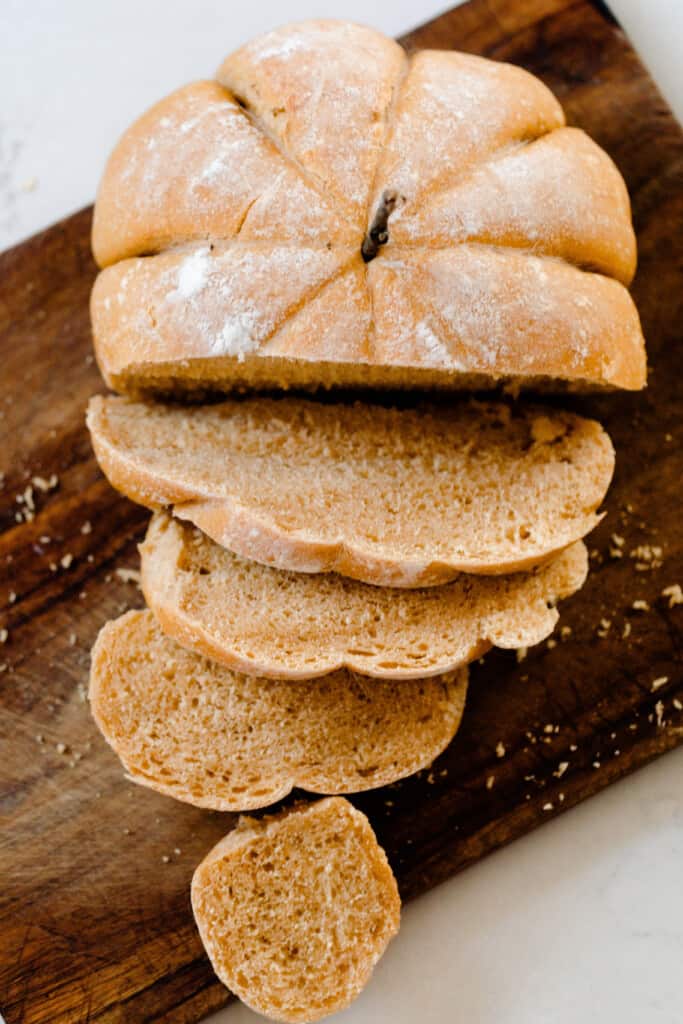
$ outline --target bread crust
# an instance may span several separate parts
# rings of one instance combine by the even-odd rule
[[[474,378],[532,385],[539,377],[583,387],[642,388],[646,379],[645,347],[637,311],[626,288],[635,272],[636,249],[626,185],[609,157],[580,130],[566,127],[561,106],[542,83],[521,69],[459,52],[424,51],[407,57],[396,43],[371,30],[341,22],[310,21],[261,36],[226,59],[213,82],[192,83],[157,104],[131,127],[114,150],[102,180],[95,209],[92,247],[103,270],[93,288],[91,310],[96,356],[107,383],[128,393],[186,390],[198,382],[207,389],[370,386],[468,388]],[[386,194],[397,198],[388,222],[388,239],[367,264],[360,255],[363,239]],[[218,250],[234,247],[231,261]]]

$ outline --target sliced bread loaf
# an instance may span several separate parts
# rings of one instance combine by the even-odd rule
[[[93,250],[102,269],[92,293],[91,312],[96,355],[107,384],[126,393],[323,387],[482,388],[503,380],[519,385],[642,388],[646,377],[645,347],[637,311],[627,289],[636,268],[636,248],[626,184],[608,155],[580,129],[566,127],[562,106],[542,82],[518,67],[452,51],[404,52],[398,44],[371,29],[341,21],[315,20],[286,26],[253,40],[225,59],[214,80],[188,84],[156,104],[124,134],[107,164],[94,211]]]
[[[586,534],[601,518],[596,514],[613,474],[614,454],[609,438],[597,423],[566,412],[469,402],[432,410],[399,410],[367,405],[328,405],[302,399],[257,399],[190,408],[97,396],[89,403],[88,422],[97,459],[115,488],[152,509],[172,506],[176,515],[194,523],[217,542],[244,557],[272,566],[306,572],[332,571],[376,585],[414,587],[442,583],[462,572],[496,574],[531,568]]]
[[[448,745],[460,724],[466,693],[466,670],[447,676],[415,681],[379,681],[368,685],[366,680],[342,669],[314,683],[269,680],[241,675],[185,649],[163,634],[150,611],[133,611],[104,626],[93,649],[90,683],[91,710],[98,726],[123,763],[132,780],[189,803],[219,810],[244,810],[267,806],[287,795],[293,787],[324,794],[356,792],[384,785],[424,768]]]
[[[400,901],[395,877],[366,817],[343,798],[331,798],[304,805],[259,820],[243,819],[204,859],[193,874],[191,894],[193,910],[201,938],[218,977],[251,1008],[274,1020],[292,1022],[312,1022],[341,1009],[353,1001],[367,983],[375,965],[399,927]]]
[[[559,616],[553,603],[579,590],[587,575],[587,551],[580,541],[530,573],[518,573],[500,577],[477,577],[461,574],[450,584],[418,590],[398,590],[367,585],[333,574],[288,573],[245,560],[211,541],[197,529],[161,513],[153,517],[141,550],[142,584],[146,599],[164,630],[182,645],[221,662],[238,671],[275,678],[308,679],[345,668],[370,676],[399,679],[419,678],[454,670],[477,658],[494,645],[506,648],[530,646],[549,636]]]

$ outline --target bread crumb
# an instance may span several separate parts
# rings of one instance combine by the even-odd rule
[[[631,550],[629,557],[635,560],[635,567],[636,571],[644,571],[653,570],[660,567],[663,563],[663,550],[660,546],[644,544],[637,547]]]
[[[677,710],[683,710],[683,703],[677,698],[673,698],[672,703],[673,707]]]
[[[516,651],[516,659],[519,664],[524,661],[526,657],[529,649],[525,646],[521,646]]]
[[[58,754],[62,755],[66,753],[68,747],[63,742],[59,742],[55,744],[55,748]]]
[[[611,541],[613,545],[619,548],[623,547],[625,543],[625,539],[621,536],[615,533],[611,534]]]
[[[80,529],[81,534],[85,535],[90,534],[92,530],[92,526],[89,520],[86,520],[82,525]]]
[[[552,802],[548,802],[543,805],[542,810],[546,812],[552,811],[554,808],[554,806]]]
[[[6,643],[10,634],[6,628],[2,628],[0,631],[0,643]]]
[[[73,633],[70,633],[68,638],[68,642],[70,646],[74,646],[76,643],[76,634],[72,632]]]
[[[648,602],[642,599],[637,599],[632,602],[631,608],[635,611],[649,612],[650,606]]]
[[[567,625],[563,625],[560,630],[560,636],[562,640],[566,640],[572,633],[572,627]]]
[[[559,763],[557,769],[553,773],[554,777],[560,778],[564,775],[566,771],[569,766],[569,762],[564,761]]]
[[[652,683],[651,686],[651,692],[654,692],[662,687],[668,683],[669,679],[667,676],[657,677]]]
[[[506,751],[505,745],[500,741],[496,744],[495,752],[497,757],[502,759],[505,755]]]
[[[543,732],[547,734],[552,733],[556,731],[556,728],[553,724],[549,723],[544,726]]]
[[[660,700],[656,703],[655,707],[656,723],[658,728],[664,724],[664,706],[663,702]]]
[[[487,790],[491,790],[495,783],[495,775],[491,775],[487,777],[485,785]]]
[[[577,744],[570,744],[569,749],[571,752],[575,752],[579,749],[578,748]]]
[[[134,583],[139,584],[141,579],[140,571],[130,568],[118,568],[115,570],[115,574],[123,583]]]
[[[170,862],[170,858],[168,855],[164,855],[160,858],[164,864],[168,864]]]
[[[627,620],[624,624],[621,635],[622,639],[626,639],[630,636],[632,627],[630,621]]]
[[[54,489],[58,486],[58,477],[56,474],[52,474],[47,480],[41,476],[34,476],[31,478],[31,482],[34,487],[44,493]]]
[[[68,569],[71,565],[73,561],[73,555],[70,553],[66,553],[60,560],[60,564],[64,569]]]
[[[668,607],[671,608],[683,604],[683,591],[680,584],[673,584],[661,590],[661,596],[667,598],[668,598]]]
[[[610,630],[611,626],[611,621],[605,618],[600,619],[600,625],[596,632],[599,638],[606,638]]]
[[[16,592],[12,591],[10,591],[8,598],[8,604],[12,604],[16,602],[17,596]]]
[[[592,767],[595,769],[599,769],[601,766],[601,762],[597,760],[592,763]]]
[[[556,647],[557,645],[557,641],[553,638],[552,637],[547,640],[547,647],[548,649],[552,649]]]

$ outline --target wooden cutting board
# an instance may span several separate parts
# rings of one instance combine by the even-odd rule
[[[232,815],[202,812],[126,783],[118,762],[93,728],[84,699],[90,647],[102,623],[142,601],[138,588],[118,570],[137,567],[136,546],[148,515],[113,492],[95,466],[83,423],[86,400],[103,387],[91,357],[87,305],[95,268],[89,255],[89,208],[0,257],[0,471],[0,627],[9,631],[0,648],[0,1008],[8,1024],[194,1022],[229,999],[213,976],[192,923],[188,887],[194,866],[235,821]],[[408,900],[501,845],[529,830],[674,746],[683,738],[681,651],[683,607],[661,591],[683,580],[680,492],[683,466],[680,377],[683,312],[683,135],[624,36],[603,7],[585,0],[475,0],[409,35],[410,46],[457,48],[521,64],[546,81],[564,104],[570,122],[582,126],[612,154],[626,178],[633,201],[641,260],[633,292],[642,315],[652,369],[649,389],[641,395],[608,395],[572,403],[602,420],[616,443],[617,469],[606,520],[590,539],[593,571],[584,590],[563,606],[561,622],[572,633],[517,660],[512,653],[494,653],[474,669],[464,727],[428,773],[355,800],[370,816]],[[632,608],[635,600],[648,602],[649,612]]]

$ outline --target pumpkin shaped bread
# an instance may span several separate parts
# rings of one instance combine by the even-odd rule
[[[221,65],[215,80],[192,83],[159,102],[127,131],[110,157],[96,203],[92,245],[100,267],[91,306],[97,360],[109,385],[126,392],[335,386],[460,387],[503,381],[636,388],[645,385],[645,351],[638,315],[627,289],[634,273],[636,254],[626,185],[608,155],[579,129],[567,127],[560,104],[541,82],[520,68],[463,53],[426,50],[408,56],[399,45],[371,29],[337,21],[311,21],[275,30],[242,47]]]

